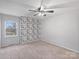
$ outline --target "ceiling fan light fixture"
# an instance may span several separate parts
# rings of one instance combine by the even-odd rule
[[[41,16],[42,14],[43,13],[39,13],[38,16]]]
[[[45,16],[47,15],[43,13],[39,13],[38,16]]]

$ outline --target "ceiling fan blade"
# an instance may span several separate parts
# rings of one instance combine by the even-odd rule
[[[40,16],[46,16],[46,14],[43,14],[37,13],[32,16],[35,16],[40,15],[38,16],[42,15]]]
[[[32,16],[35,16],[39,14],[40,13],[37,13]]]
[[[27,10],[29,11],[38,12],[35,10]]]
[[[60,4],[53,6],[49,6],[50,10],[52,7],[53,9],[60,8],[67,8],[74,7],[78,7],[79,3],[79,1],[70,1],[72,2],[68,2],[61,4]]]
[[[47,13],[54,13],[54,10],[47,10],[49,11],[44,11]]]

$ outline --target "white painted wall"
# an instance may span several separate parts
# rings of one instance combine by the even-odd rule
[[[79,10],[78,12],[79,9],[71,8],[73,9],[69,8],[71,9],[61,9],[57,12],[56,10],[54,15],[53,13],[52,17],[51,15],[49,19],[48,17],[43,19],[45,19],[45,21],[43,21],[42,32],[41,31],[42,35],[42,40],[46,41],[50,43],[58,45],[58,46],[73,50],[74,51],[79,52]]]

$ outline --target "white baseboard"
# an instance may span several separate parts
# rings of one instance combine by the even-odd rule
[[[77,50],[72,49],[64,46],[60,45],[57,43],[52,41],[46,40],[41,40],[46,42],[48,42],[46,43],[52,44],[57,46],[68,50],[79,54],[79,51]]]

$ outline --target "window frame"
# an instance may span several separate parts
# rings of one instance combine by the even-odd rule
[[[5,34],[5,37],[14,37],[18,36],[18,32],[17,28],[18,30],[18,25],[16,21],[12,20],[5,20],[4,22],[5,32],[4,30]],[[6,35],[6,21],[13,21],[15,23],[16,27],[16,35]]]

